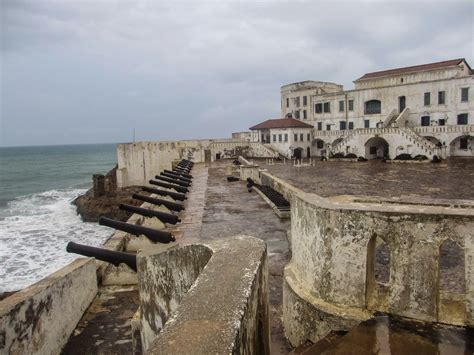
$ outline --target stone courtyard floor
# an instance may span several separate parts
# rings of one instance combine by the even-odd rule
[[[399,197],[409,199],[427,198],[436,199],[451,199],[474,200],[474,191],[473,187],[474,175],[474,158],[450,158],[438,164],[429,163],[417,164],[386,164],[379,160],[373,160],[366,162],[326,162],[316,161],[314,166],[293,167],[289,162],[285,164],[265,165],[265,161],[258,162],[261,168],[267,169],[272,174],[287,181],[294,186],[306,192],[312,192],[324,197],[329,197],[339,195],[356,195],[388,197]]]

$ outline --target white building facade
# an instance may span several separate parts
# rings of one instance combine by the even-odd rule
[[[474,156],[474,77],[472,69],[464,59],[456,59],[447,61],[369,73],[354,81],[356,89],[344,91],[342,85],[327,82],[307,81],[286,85],[281,88],[281,108],[283,117],[292,117],[313,126],[310,152],[313,157],[339,152],[346,154],[350,153],[370,159],[381,157],[394,158],[400,154],[421,155],[431,158],[435,155],[442,158],[450,156]]]

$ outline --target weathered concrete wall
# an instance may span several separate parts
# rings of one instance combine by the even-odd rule
[[[96,266],[93,259],[80,259],[76,260],[43,280],[11,296],[0,302],[0,354],[57,354],[65,344],[85,311],[97,293]]]
[[[421,205],[389,205],[377,203],[358,203],[351,201],[325,199],[313,194],[304,193],[283,181],[266,173],[261,173],[262,181],[281,193],[291,202],[291,218],[292,258],[285,271],[284,321],[286,332],[292,344],[296,345],[306,337],[314,341],[324,336],[329,324],[335,324],[342,329],[367,316],[369,311],[382,311],[419,320],[452,324],[474,325],[474,210],[468,209]],[[465,266],[464,275],[466,290],[460,303],[453,294],[451,302],[443,302],[443,307],[452,305],[451,311],[443,310],[442,318],[440,313],[439,264],[441,243],[451,239],[464,250]],[[373,272],[368,268],[373,257],[369,246],[376,237],[381,238],[390,248],[390,276],[387,284],[379,284],[373,280]],[[313,312],[301,312],[303,308],[313,309]],[[326,317],[324,313],[332,314]]]
[[[146,332],[144,348],[151,354],[270,354],[268,314],[268,297],[266,247],[264,242],[255,238],[239,236],[202,245],[190,245],[158,255],[141,255],[138,259],[138,267],[140,275],[140,288],[142,323],[142,333]],[[162,320],[167,318],[167,322],[150,345],[151,336],[160,330]]]

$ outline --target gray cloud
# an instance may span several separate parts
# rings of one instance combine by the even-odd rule
[[[328,2],[306,1],[258,1],[248,2],[220,1],[190,2],[138,1],[134,2],[112,1],[4,1],[2,5],[1,145],[12,145],[109,142],[129,141],[135,126],[138,139],[169,139],[223,137],[268,118],[279,117],[279,87],[286,83],[311,79],[339,82],[350,88],[353,80],[370,71],[460,57],[473,63],[473,4],[468,1],[422,1],[418,2],[380,1],[336,1]]]

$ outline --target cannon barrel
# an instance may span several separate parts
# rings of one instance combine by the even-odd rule
[[[183,205],[181,203],[177,203],[161,199],[153,198],[148,196],[137,194],[136,193],[132,195],[132,198],[135,199],[151,203],[157,205],[162,205],[174,211],[178,211],[178,212],[184,209]]]
[[[66,251],[70,253],[74,253],[89,257],[93,257],[96,259],[110,263],[116,266],[119,266],[119,264],[124,263],[134,270],[136,273],[137,269],[136,260],[136,256],[132,254],[100,248],[93,247],[72,242],[69,242],[66,247]]]
[[[183,174],[190,175],[190,173],[191,169],[184,169],[177,167],[176,166],[173,170],[173,172]]]
[[[173,171],[167,170],[165,168],[164,172],[174,174],[176,174],[189,179],[191,180],[193,179],[192,175],[176,171]]]
[[[128,223],[119,221],[105,217],[101,217],[98,224],[103,225],[123,231],[137,236],[142,235],[146,236],[150,240],[154,242],[165,243],[165,244],[175,240],[174,236],[170,233],[166,231],[161,231],[146,227]]]
[[[185,194],[174,192],[168,190],[156,189],[151,187],[145,186],[141,188],[143,189],[142,190],[147,192],[162,196],[169,196],[174,199],[177,200],[182,201],[186,199],[186,198]]]
[[[155,217],[159,219],[164,223],[175,224],[181,221],[176,215],[160,211],[157,211],[122,203],[119,205],[119,209],[130,212],[139,214],[146,217]]]
[[[165,172],[161,172],[160,175],[171,178],[177,179],[181,181],[186,182],[190,184],[192,183],[192,180],[190,179],[188,179],[178,174],[169,173]]]
[[[192,167],[190,166],[180,165],[176,165],[174,169],[186,170],[188,171],[192,170]]]
[[[185,187],[189,187],[190,185],[191,184],[180,180],[176,178],[171,178],[163,176],[157,175],[156,174],[155,179],[163,181],[170,183],[176,184]]]
[[[150,180],[149,183],[153,185],[160,186],[162,187],[175,189],[177,192],[186,193],[188,192],[188,189],[179,185],[171,184],[161,181]]]

